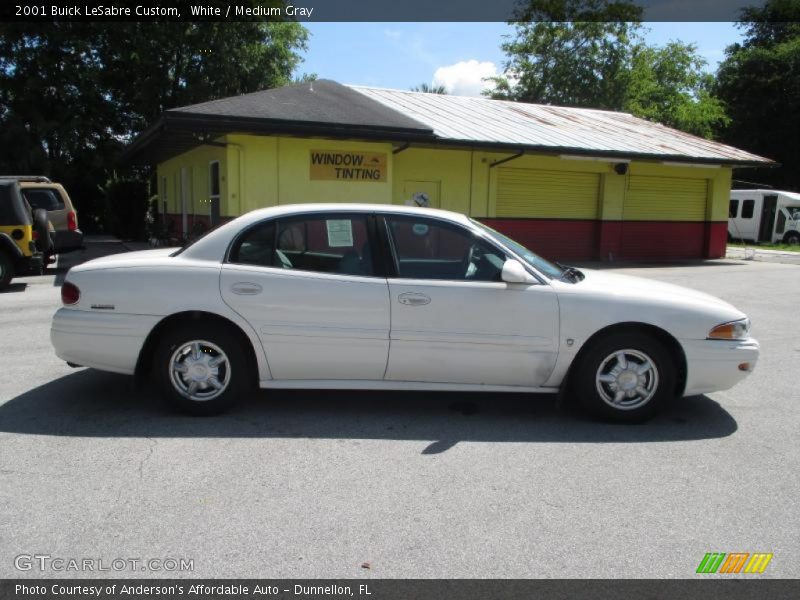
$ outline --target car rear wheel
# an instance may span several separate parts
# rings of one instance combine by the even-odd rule
[[[676,368],[670,354],[658,340],[646,334],[628,332],[609,335],[595,342],[583,355],[576,371],[575,389],[584,408],[596,416],[620,422],[642,422],[654,416],[662,404],[674,395],[676,376]]]
[[[14,264],[12,258],[4,251],[0,249],[0,290],[7,288],[9,286],[14,274]]]
[[[212,415],[221,413],[232,407],[246,391],[250,378],[248,363],[240,342],[227,328],[215,324],[203,326],[199,325],[181,326],[168,332],[161,341],[155,356],[158,383],[166,400],[174,407],[183,412],[194,415]]]

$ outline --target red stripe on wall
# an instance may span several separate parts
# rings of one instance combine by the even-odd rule
[[[210,229],[210,217],[206,215],[187,214],[188,235],[191,239],[197,237]],[[184,234],[182,226],[182,215],[179,213],[168,213],[163,216],[169,238],[182,239]],[[220,216],[218,226],[231,220],[235,217]]]
[[[708,241],[705,256],[708,258],[724,258],[726,254],[728,230],[728,222],[715,222],[713,223],[708,223]]]
[[[523,219],[481,219],[485,224],[515,240],[544,257],[554,261],[590,260],[595,258],[598,239],[599,222],[592,220]]]
[[[508,236],[548,259],[559,261],[592,260],[612,261],[617,260],[675,260],[725,257],[727,234],[727,223],[658,221],[605,221],[538,219],[480,219],[489,226]]]
[[[628,260],[666,260],[701,258],[705,255],[707,223],[702,222],[654,222],[624,221],[621,227],[620,258]]]

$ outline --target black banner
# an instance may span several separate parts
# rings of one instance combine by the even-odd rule
[[[548,600],[677,600],[689,598],[701,598],[707,600],[780,600],[800,597],[800,585],[797,580],[782,580],[710,577],[705,579],[679,580],[379,580],[366,578],[357,580],[220,580],[162,579],[140,580],[111,579],[53,580],[0,580],[0,599],[5,600],[150,600],[262,600],[269,599],[290,600],[342,600],[356,598],[363,600],[508,600],[541,598]]]
[[[135,21],[195,21],[199,20],[230,21],[292,20],[303,22],[502,22],[514,20],[520,0],[408,0],[210,0],[187,1],[183,0],[86,1],[26,1],[2,3],[0,7],[0,20],[7,21],[36,22],[52,20],[75,20],[116,22]],[[766,0],[695,0],[689,3],[672,0],[635,0],[633,4],[643,8],[643,21],[703,21],[737,21],[743,7],[763,5]]]

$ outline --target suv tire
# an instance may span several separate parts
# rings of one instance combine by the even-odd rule
[[[12,259],[6,251],[0,250],[0,290],[6,289],[9,285],[14,275],[14,263]]]

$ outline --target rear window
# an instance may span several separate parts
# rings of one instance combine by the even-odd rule
[[[21,192],[33,209],[43,209],[50,211],[61,210],[65,208],[65,205],[59,194],[55,190],[47,189],[23,189]]]

